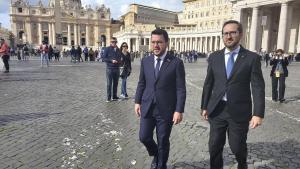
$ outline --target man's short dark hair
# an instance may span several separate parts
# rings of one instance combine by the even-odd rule
[[[151,32],[151,38],[153,34],[154,35],[163,35],[164,38],[167,43],[169,41],[169,37],[167,32],[165,30],[158,28],[154,30]]]
[[[235,20],[230,20],[226,21],[223,25],[222,29],[222,33],[223,35],[223,30],[226,25],[231,24],[237,24],[238,25],[238,29],[239,33],[243,33],[243,28],[241,23]]]
[[[117,41],[117,38],[116,37],[112,37],[111,40],[112,41]]]

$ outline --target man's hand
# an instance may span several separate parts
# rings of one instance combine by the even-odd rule
[[[253,129],[261,125],[262,123],[263,118],[257,116],[253,116],[250,122],[249,123],[251,129]]]
[[[175,112],[173,116],[173,123],[174,125],[178,124],[182,121],[183,117],[182,113],[178,112]]]
[[[118,61],[113,59],[112,62],[113,64],[117,64],[118,62]]]
[[[141,114],[140,109],[140,104],[135,104],[135,112],[138,117],[140,117]]]
[[[202,110],[201,115],[204,119],[204,120],[208,120],[208,114],[207,110]]]

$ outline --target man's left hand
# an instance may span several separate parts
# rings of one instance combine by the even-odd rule
[[[249,124],[251,129],[253,129],[261,125],[262,123],[263,118],[257,116],[253,116],[250,122],[250,124]]]
[[[183,117],[182,113],[178,112],[175,112],[173,116],[173,123],[174,125],[178,124],[182,121]]]

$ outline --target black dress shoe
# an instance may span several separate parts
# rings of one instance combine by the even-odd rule
[[[157,156],[154,156],[152,161],[150,169],[157,169],[157,164],[158,160]]]
[[[113,97],[113,99],[111,100],[115,101],[121,99],[118,97]]]
[[[284,99],[282,99],[281,98],[280,103],[282,103],[286,100]]]

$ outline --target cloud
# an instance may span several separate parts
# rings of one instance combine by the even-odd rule
[[[161,8],[161,7],[159,2],[153,1],[155,2],[153,2],[149,5],[157,8]]]
[[[127,13],[129,9],[129,5],[128,4],[125,4],[121,5],[120,11],[122,15],[123,14]]]

